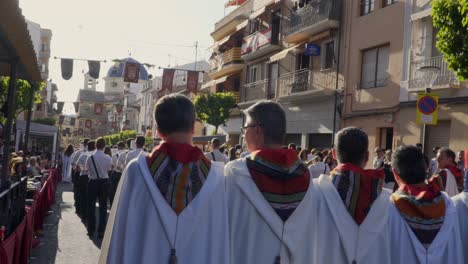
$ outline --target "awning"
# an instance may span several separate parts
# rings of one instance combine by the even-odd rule
[[[213,50],[218,48],[227,42],[228,42],[231,37],[231,35],[228,36],[219,41],[214,43],[209,49],[209,50]]]
[[[285,58],[289,52],[304,44],[305,43],[300,43],[298,44],[293,46],[285,49],[281,51],[270,57],[270,62],[275,62]]]
[[[431,16],[432,12],[432,8],[428,8],[430,9],[427,9],[423,11],[416,13],[412,14],[411,17],[411,21],[415,21],[426,17]]]
[[[225,82],[227,80],[228,76],[226,76],[216,80],[212,80],[202,85],[201,89],[203,89],[208,88],[221,83]]]
[[[246,19],[246,20],[242,22],[242,23],[237,26],[235,32],[237,32],[241,30],[247,26],[249,22],[249,19]]]

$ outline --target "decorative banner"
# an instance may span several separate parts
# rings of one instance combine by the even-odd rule
[[[64,121],[64,117],[65,116],[61,115],[59,117],[59,125],[62,125]]]
[[[117,124],[116,126],[116,122],[112,122],[112,128],[116,128]]]
[[[117,114],[118,112],[120,114],[121,113],[123,109],[123,105],[119,104],[117,104],[116,107]]]
[[[101,114],[103,110],[103,104],[97,103],[95,103],[95,107],[94,110],[96,114]]]
[[[83,129],[81,128],[78,129],[78,134],[81,135],[83,134]]]
[[[97,120],[96,123],[97,126],[101,126],[105,124],[104,123],[102,120]]]
[[[243,39],[243,41],[241,49],[241,55],[245,55],[258,50],[263,47],[271,43],[272,28],[268,28],[264,30],[251,35]]]
[[[73,74],[73,60],[71,59],[61,59],[61,62],[62,78],[66,80],[72,79],[71,78]]]
[[[73,105],[74,103],[75,113],[78,113],[79,109],[79,107],[80,103],[78,102],[74,102]]]
[[[85,123],[85,127],[87,128],[91,128],[92,126],[92,121],[90,120],[86,120]]]
[[[71,117],[73,118],[70,119],[70,124],[71,126],[75,126],[76,118]]]
[[[198,84],[199,72],[195,71],[188,71],[187,76],[187,91],[188,93],[192,92],[196,94],[197,92]]]
[[[175,69],[164,69],[163,72],[162,84],[161,93],[164,94],[167,89],[170,93],[172,93],[173,86],[173,82],[175,71]]]
[[[59,114],[62,113],[64,105],[64,102],[57,102],[57,111]]]
[[[137,83],[138,83],[139,80],[140,64],[136,63],[128,62],[125,65],[125,71],[124,78],[124,82]]]
[[[241,5],[247,1],[248,0],[229,0],[225,5],[225,7],[233,6],[237,6]]]
[[[417,124],[436,125],[437,125],[438,113],[438,102],[439,98],[438,95],[432,94],[419,94],[418,97],[417,103],[417,107],[416,120]]]
[[[98,61],[88,61],[89,70],[89,74],[92,78],[97,79],[99,78],[100,70],[100,62]]]

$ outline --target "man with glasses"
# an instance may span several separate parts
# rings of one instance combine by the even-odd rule
[[[269,101],[261,101],[245,110],[246,120],[242,130],[250,155],[230,162],[225,167],[227,199],[230,224],[229,224],[231,256],[230,263],[312,263],[313,233],[315,226],[314,220],[316,193],[313,189],[311,178],[308,170],[298,157],[296,151],[282,148],[286,132],[286,119],[285,112],[279,104]]]

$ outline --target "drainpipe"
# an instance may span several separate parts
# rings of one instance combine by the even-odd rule
[[[342,31],[343,25],[343,13],[342,0],[336,0],[334,1],[339,1],[339,12],[340,24],[338,40],[338,46],[336,70],[336,79],[334,97],[334,102],[333,129],[331,146],[334,146],[336,130],[337,115],[337,111],[339,82],[339,72],[341,53],[341,44],[343,29]]]

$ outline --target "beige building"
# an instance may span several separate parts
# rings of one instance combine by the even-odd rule
[[[405,17],[404,52],[402,79],[400,95],[401,108],[396,118],[398,134],[395,139],[396,144],[414,144],[418,142],[425,143],[426,154],[430,157],[432,148],[436,146],[444,146],[449,147],[455,151],[459,151],[468,147],[468,134],[466,130],[468,126],[468,83],[459,81],[454,72],[450,70],[436,46],[436,36],[437,30],[432,26],[431,7],[431,1],[407,0]],[[425,66],[434,66],[439,68],[438,74],[434,81],[431,92],[439,96],[438,121],[436,126],[429,125],[424,136],[423,125],[416,124],[416,102],[418,93],[423,93],[428,86],[430,77],[420,68]]]

